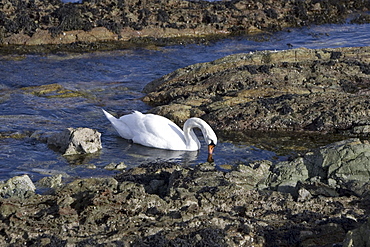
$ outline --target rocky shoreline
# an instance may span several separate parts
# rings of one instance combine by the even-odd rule
[[[323,49],[312,50],[308,49],[294,49],[282,51],[264,51],[231,55],[211,62],[191,65],[177,70],[150,83],[143,89],[147,95],[142,99],[155,107],[150,111],[157,114],[163,115],[181,124],[189,117],[201,117],[211,124],[214,128],[224,131],[243,131],[248,130],[314,132],[327,133],[341,133],[368,136],[370,128],[370,109],[369,93],[370,71],[370,47],[351,47],[347,48]]]
[[[172,163],[147,163],[135,168],[128,169],[115,177],[79,179],[65,184],[60,175],[47,177],[33,183],[27,175],[14,177],[0,184],[0,245],[8,246],[218,246],[367,246],[370,240],[365,233],[369,231],[369,204],[370,145],[368,141],[355,138],[333,143],[307,152],[288,161],[274,163],[264,160],[219,168],[216,162],[187,167]],[[338,132],[367,137],[370,124],[368,119],[369,111],[368,89],[369,77],[369,47],[312,50],[298,49],[276,52],[265,51],[228,56],[209,63],[192,65],[175,71],[147,85],[145,100],[156,106],[152,111],[167,116],[181,124],[182,120],[190,116],[201,116],[217,129],[239,131],[256,129],[328,133]],[[66,130],[59,136],[51,136],[47,141],[66,154],[93,152],[101,147],[100,134],[90,130],[79,128]],[[85,141],[68,138],[79,133]],[[96,146],[92,146],[92,135],[98,140]],[[71,145],[60,144],[66,140],[71,141]],[[249,116],[256,120],[247,122]],[[121,164],[111,166],[123,168]]]
[[[79,179],[65,184],[60,175],[45,177],[34,184],[27,175],[14,177],[0,184],[0,244],[9,246],[205,246],[367,246],[370,241],[364,234],[369,231],[369,204],[370,145],[368,141],[355,138],[333,143],[307,152],[288,161],[274,163],[264,160],[219,168],[216,162],[187,167],[172,163],[147,163],[135,168],[128,169],[115,177]],[[167,116],[181,124],[182,120],[190,116],[201,116],[217,129],[239,131],[256,129],[328,133],[338,132],[365,137],[369,135],[369,102],[368,98],[369,68],[369,47],[312,50],[298,49],[276,52],[265,51],[228,56],[209,63],[192,65],[175,71],[147,85],[145,100],[156,106],[152,111]],[[61,136],[51,136],[47,143],[56,146],[67,155],[76,151],[86,153],[101,148],[100,133],[79,128],[65,130]],[[85,141],[68,137],[79,133]],[[92,135],[98,140],[96,146],[92,146]],[[71,145],[60,144],[65,140],[71,141]],[[111,167],[119,167],[126,169],[118,164]],[[246,121],[253,116],[253,121]]]
[[[264,160],[219,168],[216,162],[187,167],[172,163],[147,163],[135,168],[128,169],[115,177],[79,179],[64,184],[61,175],[47,177],[33,183],[27,175],[14,177],[0,184],[0,244],[6,246],[179,246],[352,246],[366,246],[370,240],[362,236],[369,231],[369,204],[370,145],[368,141],[355,138],[333,143],[313,150],[287,161],[276,163]],[[245,104],[267,100],[271,103],[270,111],[261,116],[268,122],[270,115],[292,118],[300,101],[293,97],[321,98],[320,102],[312,102],[313,109],[325,117],[330,112],[349,117],[353,123],[346,129],[347,133],[367,136],[367,84],[369,80],[369,47],[313,50],[301,49],[277,52],[262,52],[232,55],[210,63],[192,65],[176,71],[153,82],[146,87],[147,97],[154,104],[167,103],[152,110],[177,109],[168,111],[171,118],[179,122],[190,114],[201,114],[208,113],[203,109],[216,109],[208,115],[201,115],[216,127],[227,129],[229,125],[217,125],[210,115],[218,114],[225,106],[231,117],[234,109],[241,109],[236,126],[249,109]],[[87,129],[66,129],[60,136],[50,136],[48,143],[56,146],[67,155],[77,151],[83,153],[93,152],[101,147],[100,134]],[[300,131],[338,131],[334,126],[322,120],[322,129],[308,129]],[[324,109],[327,100],[331,94],[337,104]],[[204,85],[216,88],[217,96],[205,92]],[[298,118],[305,120],[313,112],[303,110]],[[286,106],[274,113],[274,102]],[[353,114],[346,113],[339,105],[340,100]],[[79,134],[85,141],[66,137]],[[96,136],[96,146],[92,147],[92,136]],[[71,145],[60,144],[66,140],[71,141]],[[254,111],[254,116],[257,120],[260,116]],[[251,80],[253,88],[247,88]],[[234,86],[243,84],[243,89]],[[240,78],[244,78],[244,84],[240,83]],[[125,168],[118,164],[113,167]]]
[[[361,235],[369,230],[368,218],[370,201],[368,174],[369,175],[370,143],[356,139],[349,139],[319,148],[290,161],[273,164],[269,161],[258,161],[248,164],[241,164],[226,170],[219,170],[214,163],[205,163],[190,167],[179,166],[175,163],[150,163],[129,169],[113,178],[101,178],[79,179],[63,185],[60,175],[45,178],[34,185],[28,176],[15,177],[0,185],[0,242],[2,246],[180,246],[354,246],[368,246],[370,239]],[[50,187],[48,192],[43,194],[35,193],[35,188]]]
[[[120,168],[123,172],[115,177],[80,179],[65,183],[60,175],[50,176],[33,183],[27,175],[14,177],[0,184],[0,245],[5,246],[343,246],[369,246],[369,205],[370,145],[368,141],[354,138],[313,149],[288,161],[276,163],[264,160],[219,168],[216,161],[188,167],[166,162],[148,163],[126,170],[122,164],[111,165],[112,169]],[[294,131],[303,133],[340,133],[367,138],[370,132],[369,108],[370,47],[310,50],[298,49],[276,52],[266,51],[228,56],[209,63],[192,65],[175,71],[147,85],[143,100],[155,106],[152,112],[169,117],[181,125],[186,118],[193,116],[202,117],[218,130],[242,132],[247,130],[282,131]],[[165,44],[227,35],[276,31],[291,27],[341,22],[351,14],[353,23],[368,23],[369,1],[241,1],[212,2],[171,0],[165,1],[99,1],[87,0],[77,4],[64,4],[58,0],[34,1],[6,1],[0,3],[0,51],[6,53],[60,51],[67,45],[71,50],[84,51],[120,48],[132,44]],[[67,129],[60,135],[49,137],[48,143],[55,146],[66,155],[93,152],[101,148],[100,133],[85,129]],[[74,140],[70,136],[79,132],[86,141]],[[92,146],[91,136],[96,136],[96,145]],[[71,141],[71,145],[60,144],[67,139]]]
[[[174,42],[194,42],[218,36],[224,37],[229,35],[279,31],[291,27],[297,27],[330,23],[343,23],[349,16],[352,23],[369,23],[370,19],[367,12],[370,8],[370,2],[358,0],[344,1],[301,1],[297,0],[285,1],[271,1],[267,0],[253,1],[238,0],[232,1],[216,1],[212,2],[202,1],[169,0],[163,1],[142,1],[136,0],[122,1],[118,0],[110,1],[85,0],[80,3],[64,3],[58,0],[15,1],[5,0],[0,5],[0,49],[2,53],[17,53],[58,51],[62,50],[85,51],[123,48],[131,45],[150,44],[164,45]]]

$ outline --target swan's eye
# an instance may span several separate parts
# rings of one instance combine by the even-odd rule
[[[209,145],[211,145],[216,146],[213,141],[212,139]]]

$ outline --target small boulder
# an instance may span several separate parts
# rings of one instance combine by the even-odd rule
[[[306,162],[309,170],[324,171],[325,176],[321,176],[325,181],[331,179],[336,181],[337,185],[354,193],[359,196],[363,196],[366,191],[366,186],[369,182],[370,166],[370,145],[368,141],[355,138],[353,139],[349,139],[334,143],[318,149],[314,151],[310,158],[310,162]],[[308,158],[307,154],[305,158]],[[311,163],[312,161],[316,162]]]
[[[269,175],[269,170],[272,164],[272,162],[265,160],[257,161],[247,164],[240,164],[235,167],[235,170],[225,173],[225,177],[229,181],[233,183],[238,187],[253,189],[257,187],[260,189],[264,189],[264,183],[267,178],[268,173]]]
[[[120,164],[111,163],[105,166],[104,169],[109,170],[121,170],[121,171],[126,169],[127,167],[127,165],[123,162],[118,163]]]
[[[37,184],[41,186],[46,188],[50,188],[54,189],[59,187],[62,186],[62,175],[60,174],[58,174],[53,176],[47,177],[45,177],[39,180]]]
[[[3,197],[13,197],[13,196],[21,198],[25,198],[34,193],[36,189],[35,185],[33,183],[29,177],[28,175],[23,175],[21,176],[16,176],[10,179],[3,183],[0,183],[0,196]]]
[[[294,196],[298,196],[297,185],[299,182],[306,181],[309,177],[309,173],[306,166],[303,158],[300,157],[292,161],[284,161],[277,164],[273,167],[268,176],[266,180],[266,184],[269,185],[268,187],[281,192],[290,193]]]
[[[51,145],[55,147],[64,155],[85,154],[90,153],[94,153],[102,148],[101,139],[101,133],[95,130],[87,128],[68,128],[61,132],[62,133],[57,133],[49,137],[47,141],[48,145]]]

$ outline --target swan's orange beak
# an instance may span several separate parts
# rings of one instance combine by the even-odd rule
[[[208,145],[208,154],[213,154],[213,149],[214,151],[215,145],[212,143]]]

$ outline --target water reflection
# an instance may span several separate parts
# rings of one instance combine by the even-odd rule
[[[130,142],[126,140],[122,140],[118,142],[120,143],[120,148],[124,154],[131,157],[138,161],[152,162],[153,161],[177,161],[177,162],[181,161],[182,164],[187,165],[192,164],[198,158],[199,152],[197,151],[176,151],[159,149],[155,148],[151,148],[136,144]]]
[[[207,162],[212,163],[214,163],[213,155],[212,154],[208,154],[207,161]]]

